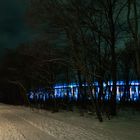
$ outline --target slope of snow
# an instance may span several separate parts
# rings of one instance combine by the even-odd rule
[[[18,106],[19,107],[5,105],[1,104],[0,107],[0,140],[140,140],[140,113],[136,112],[135,113],[126,111],[122,111],[116,118],[112,118],[110,121],[104,118],[104,122],[102,123],[98,122],[97,118],[94,116],[86,115],[83,117],[80,116],[78,112],[66,112],[62,111],[58,113],[51,113],[47,111],[41,110],[32,110],[29,108]]]

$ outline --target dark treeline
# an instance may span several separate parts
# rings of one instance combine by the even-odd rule
[[[116,82],[123,79],[125,82],[125,89],[124,93],[128,99],[129,91],[129,80],[139,80],[140,76],[140,53],[139,30],[139,5],[138,0],[99,0],[95,1],[91,0],[46,0],[30,0],[30,6],[26,16],[27,23],[38,33],[39,31],[40,35],[35,40],[21,44],[16,50],[7,50],[7,53],[3,60],[3,63],[1,67],[1,81],[3,85],[1,91],[3,93],[7,93],[1,95],[1,99],[4,96],[8,98],[13,96],[14,97],[9,99],[3,98],[8,102],[18,103],[29,104],[29,102],[26,96],[27,91],[42,86],[48,89],[54,95],[53,85],[57,83],[66,83],[68,84],[74,81],[79,84],[79,93],[80,99],[78,105],[80,109],[85,107],[84,101],[87,95],[91,97],[90,104],[91,110],[95,112],[99,120],[102,121],[102,113],[101,109],[105,104],[108,108],[103,110],[113,116],[117,114],[116,93]],[[113,87],[111,92],[110,90],[110,100],[106,102],[103,99],[104,95],[103,86],[103,81],[107,84],[111,79],[113,82]],[[92,85],[96,80],[99,84],[100,88],[98,98],[98,100],[92,91],[95,87]],[[53,105],[58,108],[57,102],[54,98]],[[83,82],[87,84],[87,89],[82,86]],[[72,104],[66,100],[64,101],[68,104]],[[6,85],[10,85],[8,90]],[[124,103],[127,101],[124,97]]]

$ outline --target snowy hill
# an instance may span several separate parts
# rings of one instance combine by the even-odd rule
[[[140,113],[137,112],[127,111],[120,112],[118,116],[116,118],[112,118],[109,122],[109,120],[105,119],[103,123],[98,122],[98,121],[95,116],[85,115],[84,117],[80,116],[78,112],[66,112],[62,111],[57,113],[52,113],[47,111],[41,110],[33,110],[29,108],[18,106],[19,107],[1,104],[0,105],[0,140],[140,140]]]

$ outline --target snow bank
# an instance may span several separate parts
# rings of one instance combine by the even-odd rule
[[[0,108],[0,140],[26,140],[24,139],[31,140],[86,140],[140,140],[140,134],[139,136],[140,128],[140,113],[136,112],[121,111],[117,117],[116,118],[112,118],[110,121],[106,119],[103,123],[98,122],[97,118],[94,116],[86,115],[82,118],[78,112],[67,112],[51,113],[47,111],[41,110],[36,110],[32,111],[31,109],[24,107],[20,107],[1,105]]]

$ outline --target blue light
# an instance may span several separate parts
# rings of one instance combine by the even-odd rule
[[[48,97],[55,98],[64,98],[65,95],[68,95],[70,99],[74,98],[76,101],[78,98],[78,84],[74,83],[69,83],[71,84],[58,84],[54,85],[54,96],[47,91],[43,88],[39,88],[35,90],[30,90],[28,93],[28,97],[30,100],[34,100],[36,98],[38,100],[43,100],[45,101],[50,98]],[[130,98],[135,101],[139,100],[140,89],[140,85],[139,81],[129,81],[130,88],[129,93],[130,91]],[[117,81],[116,86],[117,84],[117,93],[116,97],[117,101],[120,101],[123,96],[125,89],[125,82],[123,81]],[[103,84],[104,90],[106,89],[106,93],[105,98],[106,99],[110,99],[110,93],[108,92],[112,91],[113,85],[112,87],[113,83],[112,81],[108,81],[108,85],[109,87],[107,89],[106,88],[107,86],[107,84],[104,82]],[[98,97],[99,90],[99,86],[98,82],[94,82],[93,85],[94,85],[94,89],[93,92],[94,96]],[[87,82],[81,85],[84,86],[88,86]],[[103,92],[105,93],[105,91]]]

